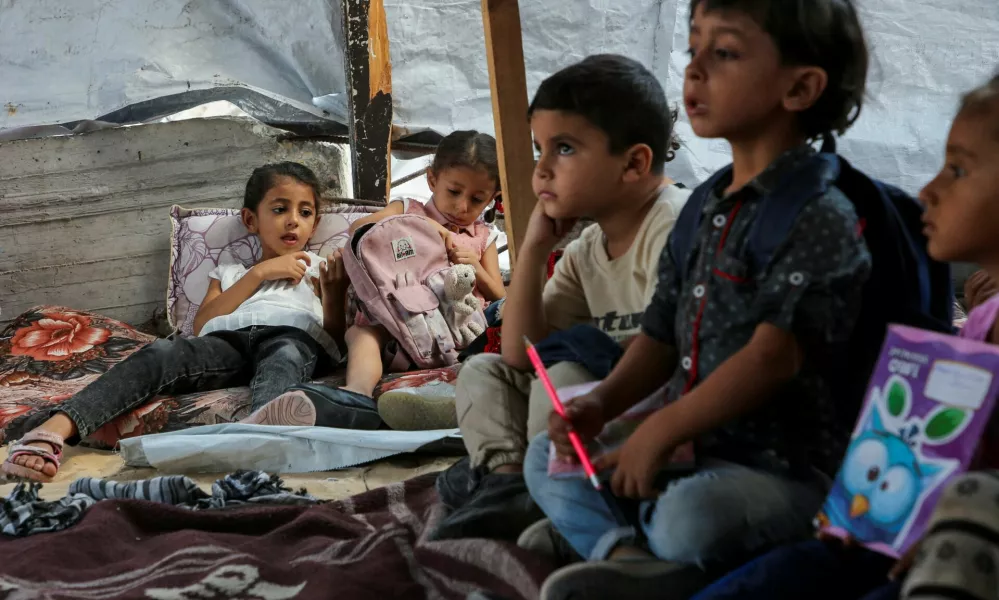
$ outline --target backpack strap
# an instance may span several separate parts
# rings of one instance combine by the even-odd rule
[[[834,185],[840,173],[840,167],[837,155],[818,153],[806,160],[798,167],[783,177],[774,188],[763,196],[759,210],[747,236],[747,252],[756,269],[763,269],[769,264],[779,247],[784,243],[801,212],[808,203],[825,192]]]
[[[879,208],[883,208],[886,214],[884,226],[891,229],[891,236],[903,245],[905,252],[900,254],[897,260],[904,265],[910,262],[914,272],[910,273],[918,283],[918,311],[929,314],[931,310],[931,299],[932,295],[929,259],[925,249],[925,240],[916,240],[910,230],[903,225],[910,223],[918,223],[921,217],[922,208],[906,193],[897,187],[874,180],[852,167],[847,160],[840,158],[843,171],[840,183],[842,190],[851,198],[881,199]],[[923,258],[914,262],[904,260],[909,255]]]
[[[681,210],[670,234],[668,242],[674,263],[674,268],[678,276],[682,279],[686,274],[686,270],[703,218],[704,207],[711,193],[724,178],[731,176],[732,168],[731,164],[717,172],[705,182],[695,188]]]

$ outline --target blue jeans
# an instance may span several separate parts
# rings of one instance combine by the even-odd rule
[[[639,502],[636,518],[647,540],[648,549],[660,559],[703,567],[741,560],[779,544],[804,538],[812,532],[811,521],[824,500],[828,485],[828,479],[817,472],[811,480],[794,480],[736,464],[719,461],[704,461],[695,474],[671,481],[658,499]],[[635,529],[619,526],[602,497],[585,478],[553,479],[547,475],[550,442],[547,434],[542,434],[530,442],[524,467],[524,476],[531,495],[562,535],[578,553],[593,560],[603,560],[616,545],[635,541]]]
[[[846,548],[841,545],[810,540],[776,549],[730,573],[695,596],[692,600],[894,600],[898,598],[901,583],[888,581],[887,574],[893,563],[893,559],[864,548]]]
[[[48,416],[63,411],[76,425],[82,439],[113,419],[144,404],[158,395],[174,395],[246,385],[251,387],[252,410],[256,410],[288,389],[311,378],[321,349],[317,342],[302,330],[291,327],[254,326],[237,331],[220,331],[201,337],[170,340],[159,339],[144,347],[113,367],[71,398],[49,411]]]

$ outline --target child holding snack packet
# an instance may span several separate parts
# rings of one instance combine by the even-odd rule
[[[814,540],[775,550],[723,578],[697,596],[697,600],[802,598],[847,600],[861,598],[865,600],[897,598],[921,598],[999,598],[997,582],[999,547],[994,541],[999,537],[999,482],[994,473],[974,472],[955,477],[946,485],[930,517],[923,540],[912,545],[899,561],[866,548],[854,547],[855,541]],[[930,256],[940,261],[966,261],[983,265],[993,279],[999,276],[999,153],[999,76],[966,96],[948,137],[945,166],[919,196],[926,208],[924,218]],[[972,310],[960,337],[992,344],[999,342],[999,296],[994,296]],[[997,420],[994,412],[979,443],[973,468],[999,468]],[[912,567],[903,585],[895,580]],[[860,500],[853,514],[865,508]]]

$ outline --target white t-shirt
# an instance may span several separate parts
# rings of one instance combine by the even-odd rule
[[[311,265],[307,269],[305,277],[296,285],[286,280],[263,282],[255,293],[231,313],[215,317],[206,323],[200,333],[200,337],[215,331],[234,331],[253,326],[289,326],[299,328],[307,333],[329,353],[336,363],[340,362],[340,354],[336,344],[323,327],[324,314],[321,301],[315,294],[311,280],[320,277],[320,265],[326,260],[310,252]],[[227,290],[246,274],[248,269],[241,264],[218,265],[208,276],[219,281],[223,292]]]
[[[549,325],[556,330],[563,330],[578,324],[590,324],[602,330],[619,343],[640,333],[642,316],[658,284],[658,265],[665,243],[690,193],[671,184],[662,191],[658,200],[650,210],[627,252],[611,261],[607,254],[602,230],[595,224],[585,229],[578,238],[567,246],[544,290],[543,303]]]

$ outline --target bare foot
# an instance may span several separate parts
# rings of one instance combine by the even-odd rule
[[[75,424],[68,416],[62,413],[58,413],[28,434],[42,432],[54,435],[63,440],[76,435],[77,431]],[[42,480],[49,480],[57,474],[58,470],[57,465],[41,456],[29,455],[21,455],[10,461],[14,465],[35,471],[42,475]],[[62,450],[56,444],[38,440],[28,443],[27,446],[35,447],[53,454],[57,454]]]

